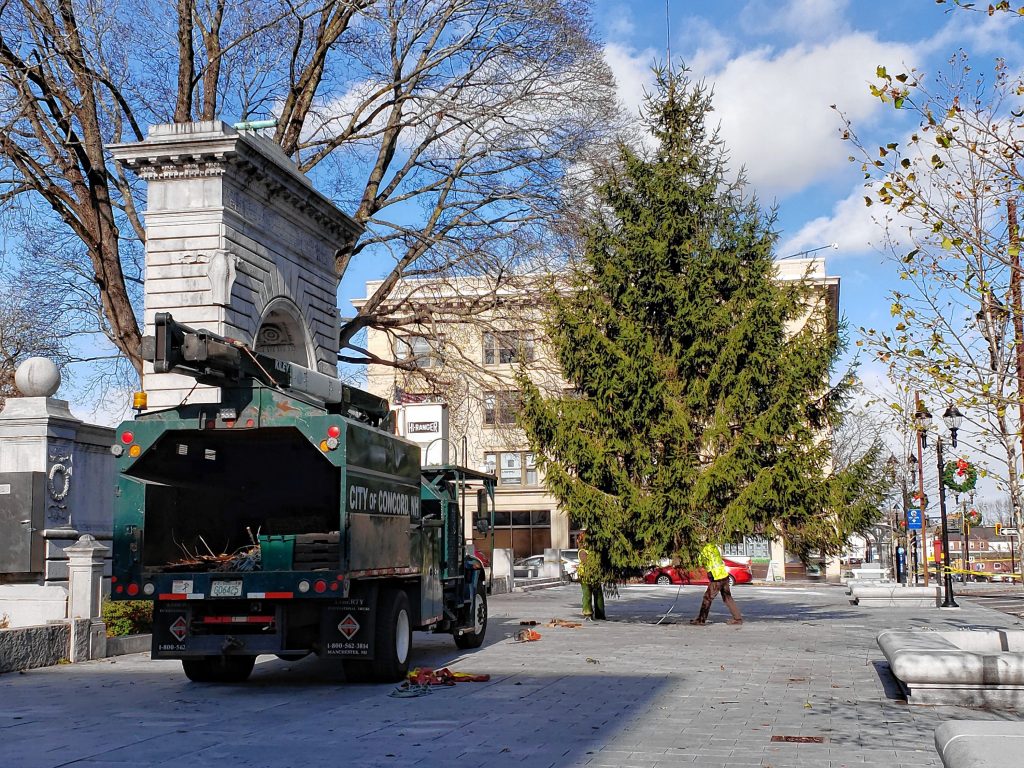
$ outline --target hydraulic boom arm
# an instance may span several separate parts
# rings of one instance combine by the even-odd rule
[[[191,376],[201,383],[217,386],[240,382],[247,378],[255,379],[276,388],[298,392],[327,404],[338,405],[376,426],[381,426],[390,416],[388,400],[344,384],[337,378],[254,351],[242,342],[221,336],[204,329],[195,329],[176,322],[170,313],[157,313],[155,317],[155,334],[142,339],[142,357],[153,364],[155,373],[177,373]]]

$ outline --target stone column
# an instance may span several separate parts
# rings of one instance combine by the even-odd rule
[[[346,250],[363,228],[318,192],[279,146],[259,135],[234,129],[218,121],[151,126],[144,142],[108,146],[113,156],[147,183],[145,306],[145,327],[151,334],[156,312],[170,312],[178,322],[240,340],[271,356],[336,376],[338,337],[336,260],[346,258]],[[155,373],[147,362],[144,379],[150,408],[175,407],[187,396],[190,403],[219,401],[219,390],[174,373]]]
[[[785,565],[786,559],[784,542],[780,539],[771,539],[769,543],[769,556],[770,560],[769,564],[768,575],[769,580],[776,581],[785,581]]]
[[[101,618],[101,608],[104,559],[109,549],[98,542],[92,535],[86,534],[76,543],[65,549],[69,563],[69,596],[68,617],[72,624],[70,661],[75,662],[104,657],[106,650],[105,626]]]

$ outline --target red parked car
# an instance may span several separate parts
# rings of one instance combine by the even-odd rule
[[[650,584],[708,584],[709,580],[706,570],[702,568],[688,571],[676,566],[655,567],[644,575],[644,582]],[[730,585],[750,583],[753,579],[749,564],[736,561],[729,558],[722,558],[729,573],[729,581]]]

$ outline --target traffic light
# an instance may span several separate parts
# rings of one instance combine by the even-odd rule
[[[994,526],[995,531],[995,535],[997,536],[1001,535],[1002,524],[1000,522],[996,522]]]

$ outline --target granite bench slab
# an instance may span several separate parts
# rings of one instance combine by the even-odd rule
[[[935,731],[935,745],[945,768],[1005,768],[1020,764],[1024,750],[1024,722],[990,721],[954,721],[943,722]]]
[[[877,642],[889,663],[890,668],[912,704],[945,704],[1003,709],[1024,706],[1024,630],[970,630],[948,631],[910,630],[888,630],[879,634]]]
[[[863,606],[876,607],[936,607],[940,604],[941,594],[941,587],[934,587],[869,584],[861,585],[851,584],[849,591],[851,598],[851,603]]]

